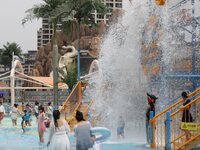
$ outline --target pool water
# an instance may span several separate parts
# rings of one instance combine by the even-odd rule
[[[32,126],[26,127],[25,131],[26,131],[24,134],[20,126],[21,118],[18,119],[18,126],[14,127],[12,126],[11,119],[7,117],[2,121],[2,123],[0,126],[0,150],[47,150],[50,148],[46,146],[47,140],[48,142],[48,129],[45,133],[45,144],[40,145],[37,130],[36,122],[34,119],[32,122]],[[151,149],[144,146],[146,145],[142,144],[124,143],[123,143],[119,141],[115,142],[111,142],[110,141],[103,143],[101,146],[101,150],[146,150]],[[70,136],[71,150],[75,150],[75,139],[73,135]]]

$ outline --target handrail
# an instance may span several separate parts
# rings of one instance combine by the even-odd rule
[[[78,102],[78,104],[75,108],[73,112],[71,114],[69,118],[68,120],[67,118],[67,121],[68,123],[72,121],[74,115],[80,106],[81,102]]]
[[[199,106],[200,96],[197,97],[189,103],[186,105],[182,106],[177,110],[175,112],[171,113],[170,118],[176,125],[178,120],[178,122],[182,122],[178,119],[176,119],[183,110],[189,107],[193,104],[199,104],[196,106],[196,110],[194,111],[198,111],[200,109],[197,106]],[[175,149],[180,149],[189,144],[193,144],[191,142],[196,139],[200,137],[199,130],[199,128],[196,128],[198,129],[192,132],[192,135],[189,140],[188,138],[186,141],[180,143],[180,145]],[[170,133],[172,131],[174,131],[175,133],[175,137],[176,138],[172,139],[171,144],[175,143],[176,141],[180,141],[180,137],[181,138],[185,135],[186,137],[186,133],[182,134],[183,133],[179,134],[181,133],[178,134],[176,133],[177,128],[178,127],[172,126],[176,128],[175,129],[171,129]],[[199,119],[197,119],[198,114],[197,113],[194,117],[193,115],[195,122],[192,123],[194,123],[199,124]]]
[[[170,110],[171,109],[179,104],[184,100],[182,98],[180,99],[175,103],[173,104],[169,107],[165,109],[159,113],[154,116],[151,121],[152,122],[154,122],[152,121],[159,117],[163,114]],[[188,98],[189,97],[195,94],[200,91],[200,88],[197,88],[196,90],[188,94]]]
[[[81,102],[79,102],[77,106],[76,106],[74,110],[71,114],[68,120],[67,119],[68,123],[71,122],[74,117],[74,115],[81,105]],[[83,114],[87,113],[87,112],[89,108],[92,104],[93,103],[93,99],[92,99],[87,108],[85,112],[83,112]]]
[[[183,148],[185,146],[196,139],[200,137],[200,133],[195,136],[191,138],[186,142],[177,149],[179,149]]]
[[[178,110],[180,106],[180,105],[183,101],[183,100],[181,97],[177,102],[173,104],[169,107],[165,109],[159,113],[154,116],[150,121],[150,122],[152,125],[152,140],[151,147],[154,148],[159,147],[163,147],[165,144],[165,139],[166,139],[164,135],[165,135],[165,129],[164,131],[165,127],[164,129],[165,119],[166,119],[165,116],[166,112],[171,111],[171,113],[175,113],[173,111],[177,112],[177,108]],[[194,97],[200,92],[200,88],[198,88],[192,92],[188,94],[188,98],[189,97],[195,96]],[[186,105],[185,107],[187,107]],[[176,109],[174,109],[175,107]]]
[[[66,99],[66,100],[63,104],[63,105],[59,111],[61,112],[65,107],[64,107],[68,102],[70,98],[79,84],[81,84],[81,81],[78,81],[76,85],[73,89],[69,95]]]
[[[196,98],[186,105],[182,106],[180,107],[182,108],[180,108],[171,114],[170,117],[173,117],[174,116],[179,112],[188,107],[192,104],[196,102],[196,101],[200,99],[200,96]]]

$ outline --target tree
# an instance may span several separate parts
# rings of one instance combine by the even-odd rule
[[[94,19],[92,13],[92,11],[96,10],[97,12],[101,14],[105,14],[107,12],[107,8],[106,7],[102,2],[102,0],[65,0],[65,2],[54,10],[52,15],[53,15],[56,17],[61,17],[62,19],[63,25],[65,28],[69,28],[72,23],[75,22],[76,22],[77,26],[77,30],[78,46],[78,55],[77,59],[78,67],[78,80],[80,80],[80,25],[81,23],[93,25],[95,24]]]
[[[0,49],[0,63],[4,65],[4,68],[6,72],[6,68],[9,67],[11,71],[12,57],[14,51],[14,55],[18,56],[20,59],[22,55],[22,51],[20,46],[16,43],[15,42],[11,43],[7,42],[5,45],[4,44],[2,49]]]
[[[60,81],[61,82],[62,82],[68,85],[68,86],[71,91],[73,87],[77,81],[77,66],[74,64],[72,64],[68,66],[68,69],[66,65],[65,67],[65,70],[60,68],[59,71],[60,77],[59,75]]]
[[[59,16],[55,17],[52,13],[56,8],[64,2],[66,1],[64,0],[43,0],[44,3],[32,6],[34,7],[30,9],[29,9],[24,13],[28,14],[23,18],[22,22],[23,26],[26,22],[31,21],[34,19],[44,18],[48,18],[49,19],[49,23],[52,24],[53,30],[53,34],[51,42],[52,46],[52,59],[53,77],[53,82],[54,100],[54,105],[58,105],[58,51],[56,35],[56,26],[60,18]]]

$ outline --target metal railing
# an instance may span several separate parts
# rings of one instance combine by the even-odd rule
[[[152,138],[151,147],[154,148],[164,148],[166,145],[166,129],[165,125],[166,117],[166,113],[169,112],[172,114],[173,113],[180,109],[181,105],[182,107],[183,100],[181,97],[179,100],[170,106],[154,116],[150,121],[152,125]],[[189,98],[193,98],[197,97],[200,93],[200,88],[199,88],[194,91],[188,94]]]
[[[171,133],[170,137],[171,149],[176,150],[184,148],[187,145],[192,143],[196,138],[200,137],[200,126],[199,128],[200,122],[200,96],[199,96],[186,105],[181,107],[170,115],[171,124],[170,126],[170,130],[169,132]],[[185,122],[181,122],[184,120],[185,120]]]
[[[69,95],[66,100],[63,104],[62,108],[60,110],[61,113],[65,118],[68,122],[69,124],[70,122],[73,118],[74,115],[80,106],[82,97],[82,90],[81,81],[78,81],[76,85],[73,89],[71,93]]]

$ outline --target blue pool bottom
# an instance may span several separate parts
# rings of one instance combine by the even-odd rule
[[[4,119],[1,125],[0,126],[0,150],[47,150],[50,148],[46,146],[48,139],[48,129],[45,133],[45,143],[40,145],[35,120],[32,121],[32,126],[25,129],[26,131],[24,134],[20,126],[20,124],[21,118],[18,119],[18,126],[14,127],[12,126],[11,119],[9,118],[4,118]],[[112,142],[109,141],[104,143],[101,146],[101,150],[148,150],[152,148],[146,148],[144,144],[124,143],[120,142],[122,141]],[[75,139],[72,134],[70,137],[71,149],[71,150],[75,150]]]

